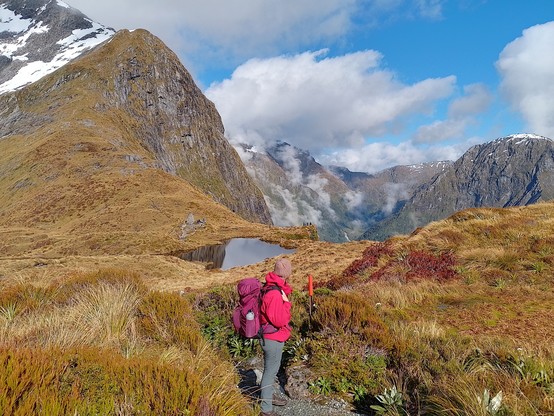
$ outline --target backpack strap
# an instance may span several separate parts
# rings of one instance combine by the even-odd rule
[[[281,291],[281,288],[277,285],[273,285],[275,284],[270,285],[264,284],[261,289],[262,297],[267,293],[272,290],[277,290]]]

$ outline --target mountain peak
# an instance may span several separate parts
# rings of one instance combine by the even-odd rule
[[[109,39],[114,35],[115,31],[92,21],[76,9],[59,0],[10,0],[0,2],[0,94],[18,89],[36,81],[59,68],[99,44]]]
[[[509,140],[544,140],[551,141],[553,140],[549,138],[544,136],[528,133],[517,133],[519,134],[515,134],[507,136],[498,140],[506,139]]]
[[[158,253],[173,252],[188,247],[196,241],[213,241],[234,232],[250,233],[257,228],[251,222],[271,224],[270,215],[262,194],[249,176],[237,153],[225,138],[221,119],[213,103],[205,97],[177,56],[155,36],[144,30],[122,30],[105,42],[31,84],[0,96],[0,192],[3,196],[0,206],[0,230],[16,226],[29,231],[29,244],[18,245],[22,234],[18,231],[11,233],[9,243],[2,242],[2,249],[31,252],[36,249],[34,243],[40,234],[52,237],[36,250],[49,255],[96,251],[138,253],[153,249]],[[189,216],[205,219],[198,229],[189,227]]]

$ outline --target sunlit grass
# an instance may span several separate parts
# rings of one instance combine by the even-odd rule
[[[552,266],[554,225],[552,218],[553,204],[540,204],[531,207],[508,209],[472,209],[455,214],[451,218],[433,223],[408,236],[391,238],[386,257],[359,259],[350,267],[354,271],[369,263],[371,267],[346,279],[338,276],[333,282],[341,291],[362,293],[367,310],[374,310],[384,321],[392,349],[387,352],[390,361],[387,371],[389,382],[386,387],[398,386],[404,399],[401,410],[407,414],[484,415],[535,415],[552,413],[554,397],[553,312],[554,296],[552,292],[554,277]],[[454,260],[455,279],[434,279],[438,274],[429,273],[430,278],[408,278],[416,269],[406,259],[418,252],[421,260],[426,258],[440,270],[440,259],[443,253],[451,253]],[[377,282],[369,278],[384,260],[394,267],[382,267]],[[421,274],[429,272],[422,261]],[[366,396],[366,404],[376,403]]]
[[[443,285],[430,281],[423,281],[416,284],[403,284],[396,282],[372,282],[359,289],[372,303],[380,308],[387,307],[403,309],[412,305],[417,305],[429,300],[433,299],[440,294],[448,293],[448,286]]]
[[[83,414],[130,414],[249,415],[254,410],[237,388],[237,376],[232,364],[223,360],[201,336],[188,302],[177,294],[148,292],[137,277],[118,270],[113,270],[87,275],[79,275],[60,283],[54,288],[37,288],[28,284],[18,285],[2,297],[0,324],[0,357],[4,363],[0,376],[0,414],[30,414],[36,411],[48,415]],[[13,299],[24,306],[19,313]]]
[[[484,209],[463,213],[425,228],[410,236],[392,238],[389,246],[375,245],[368,251],[356,247],[357,252],[373,256],[355,264],[361,273],[346,280],[334,279],[338,289],[319,287],[314,297],[316,306],[310,321],[307,312],[308,298],[298,280],[293,283],[293,337],[287,345],[286,366],[308,368],[305,393],[339,397],[365,410],[377,402],[376,396],[395,386],[402,394],[402,405],[394,411],[406,414],[483,414],[483,402],[502,392],[503,411],[511,415],[538,415],[553,411],[554,346],[552,277],[552,222],[542,223],[549,217],[536,210],[530,223],[521,210],[491,211]],[[40,279],[39,283],[26,278],[4,285],[0,298],[0,346],[17,351],[24,347],[35,351],[71,351],[78,357],[104,355],[111,358],[108,366],[98,358],[91,358],[89,364],[102,374],[112,367],[119,384],[141,391],[161,382],[186,391],[189,411],[199,414],[249,415],[255,410],[238,392],[235,362],[260,352],[257,348],[230,351],[232,338],[229,317],[237,297],[232,284],[204,291],[162,292],[148,290],[140,278],[127,272],[115,271]],[[110,391],[112,383],[102,384],[86,370],[97,394],[92,401],[99,408],[136,415],[152,397],[132,397],[125,388],[118,392]],[[54,393],[45,393],[41,400],[56,415],[56,406],[66,409],[74,404],[59,402]],[[161,388],[158,406],[175,406],[180,400]],[[298,262],[299,274],[322,258],[314,248],[311,258]],[[342,260],[346,270],[348,255],[337,247],[325,248],[326,253]],[[143,381],[139,386],[128,372],[129,368],[140,373]],[[380,280],[370,278],[377,271],[381,271]],[[164,371],[171,375],[166,380],[161,375]]]
[[[135,287],[129,284],[117,285],[100,283],[98,286],[94,286],[76,295],[72,301],[74,305],[72,309],[78,332],[84,333],[87,344],[96,344],[100,346],[109,346],[119,343],[122,339],[127,338],[134,330],[134,318],[141,298]]]

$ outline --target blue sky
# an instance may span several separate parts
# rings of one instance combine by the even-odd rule
[[[355,171],[374,172],[391,166],[457,158],[471,146],[511,134],[526,132],[554,138],[554,5],[550,0],[282,0],[156,0],[66,0],[94,20],[117,29],[145,28],[159,37],[177,53],[200,87],[215,104],[223,119],[227,136],[232,143],[247,142],[261,148],[276,140],[283,140],[312,153],[320,163],[341,165]]]

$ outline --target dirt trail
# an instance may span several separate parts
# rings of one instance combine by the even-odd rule
[[[276,379],[275,389],[281,391],[281,396],[289,400],[285,406],[274,406],[274,411],[281,416],[347,416],[364,415],[351,409],[350,405],[344,401],[330,400],[322,400],[320,404],[316,400],[312,400],[305,398],[293,398],[285,394],[286,386],[282,387]],[[245,395],[251,399],[254,404],[257,400],[257,392],[262,372],[262,367],[261,360],[257,359],[253,359],[245,368],[239,370],[241,380],[239,387]]]

